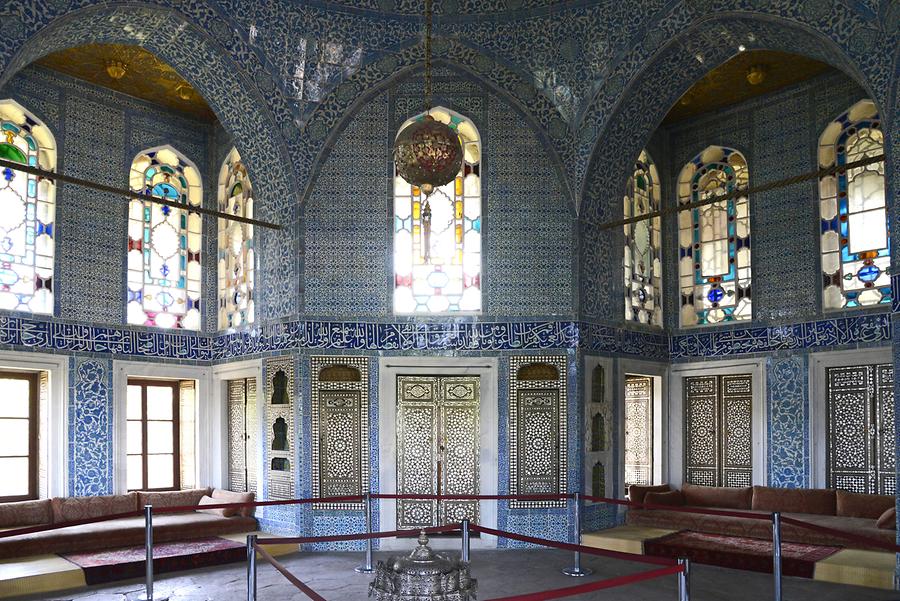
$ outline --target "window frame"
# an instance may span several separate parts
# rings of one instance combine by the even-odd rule
[[[128,378],[126,385],[126,392],[128,386],[140,386],[142,390],[141,397],[142,450],[140,455],[142,459],[142,487],[135,489],[127,489],[127,457],[136,455],[127,453],[127,445],[125,450],[126,466],[126,488],[128,492],[137,491],[150,491],[157,492],[181,490],[180,413],[180,380],[160,380],[145,378]],[[149,386],[164,387],[171,387],[173,392],[173,459],[172,463],[173,477],[173,487],[151,488],[148,485],[148,456],[150,455],[147,451],[148,442],[147,431],[147,405],[147,390]],[[129,421],[138,421],[128,419],[126,410],[125,420],[126,426]]]
[[[0,370],[0,379],[11,379],[26,380],[30,381],[29,402],[29,449],[28,453],[29,465],[29,490],[27,495],[0,496],[0,503],[35,500],[39,499],[39,472],[40,468],[39,449],[39,401],[40,375],[38,371],[30,372],[21,372],[6,370]],[[21,457],[17,455],[4,457]]]

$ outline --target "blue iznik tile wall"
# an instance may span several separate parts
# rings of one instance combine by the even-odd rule
[[[82,358],[72,357],[70,361],[70,375],[69,380],[71,389],[68,413],[69,477],[69,494],[75,496],[113,494],[113,435],[112,362],[106,359]]]

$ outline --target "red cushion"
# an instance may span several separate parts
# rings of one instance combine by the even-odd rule
[[[704,486],[684,484],[682,490],[684,497],[685,504],[690,506],[738,509],[750,509],[752,504],[753,491],[752,487],[737,488]]]
[[[842,490],[838,490],[836,494],[837,504],[837,510],[836,515],[847,517],[857,517],[873,519],[877,519],[887,511],[895,506],[896,501],[896,497],[889,495],[861,494]]]
[[[827,515],[836,515],[836,491],[832,489],[795,489],[754,486],[753,490],[752,509],[762,511],[800,513]]]
[[[881,529],[894,530],[896,529],[896,507],[891,507],[882,514],[878,519],[876,523],[877,527]]]
[[[644,503],[648,505],[657,505],[682,506],[686,503],[682,491],[674,490],[675,491],[661,492],[648,492],[644,497]]]
[[[638,503],[643,503],[645,495],[649,492],[667,492],[671,490],[668,484],[652,486],[633,485],[628,486],[628,498],[632,501]]]

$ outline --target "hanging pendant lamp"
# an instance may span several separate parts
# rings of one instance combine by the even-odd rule
[[[461,169],[463,153],[459,135],[447,125],[436,120],[430,115],[432,95],[431,50],[432,20],[432,0],[425,0],[425,117],[411,123],[399,133],[395,141],[394,157],[397,173],[407,182],[420,188],[426,197],[432,193],[434,189],[453,181]]]

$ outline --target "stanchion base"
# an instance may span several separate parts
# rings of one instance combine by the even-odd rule
[[[582,577],[590,575],[594,573],[594,570],[589,568],[583,568],[569,567],[561,570],[562,573],[568,576],[575,577]]]
[[[373,568],[369,568],[365,566],[359,566],[355,568],[354,567],[354,571],[358,573],[366,573],[364,574],[374,573],[376,570]]]
[[[160,596],[154,595],[152,599],[148,598],[144,593],[135,599],[135,601],[168,601],[170,597],[166,596]]]

